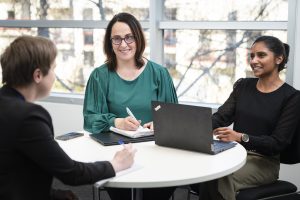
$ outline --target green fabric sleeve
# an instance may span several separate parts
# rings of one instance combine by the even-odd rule
[[[178,103],[178,100],[175,88],[171,77],[167,69],[167,68],[162,67],[161,74],[161,79],[160,77],[161,83],[159,84],[158,97],[158,98],[160,101],[172,103]]]
[[[100,67],[93,71],[88,81],[86,88],[85,94],[83,111],[84,121],[84,129],[92,133],[98,133],[104,131],[108,131],[110,126],[114,126],[114,121],[116,117],[113,113],[109,113],[109,110],[107,104],[107,85],[109,73],[108,75],[108,68]]]

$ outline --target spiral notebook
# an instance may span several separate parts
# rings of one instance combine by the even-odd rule
[[[114,127],[110,127],[110,130],[116,133],[132,138],[137,138],[141,137],[150,136],[154,134],[154,131],[150,129],[146,128],[139,128],[135,131],[131,131],[119,129]]]

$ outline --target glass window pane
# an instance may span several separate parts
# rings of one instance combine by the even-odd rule
[[[249,63],[248,55],[250,47],[255,38],[261,35],[272,35],[280,38],[283,42],[287,41],[287,31],[252,31],[230,30],[165,30],[164,36],[165,44],[164,48],[165,56],[165,65],[169,70],[173,79],[180,101],[191,101],[209,103],[223,103],[228,97],[233,87],[233,83],[240,78],[253,76]],[[284,71],[283,76],[284,79]]]
[[[288,18],[288,0],[274,0],[270,1],[254,0],[193,0],[186,1],[176,0],[165,0],[165,19],[168,20],[195,21],[286,21]]]
[[[54,20],[109,20],[117,13],[122,12],[128,12],[133,14],[137,19],[141,20],[145,20],[149,18],[149,0],[138,0],[140,1],[132,0],[121,1],[113,0],[97,0],[93,1],[87,0],[66,0],[62,1],[56,0],[42,0],[36,1],[20,0],[18,1],[0,1],[0,6],[1,10],[0,15],[0,19],[10,19],[37,20],[41,19]]]
[[[83,94],[90,74],[94,69],[94,68],[104,64],[106,58],[103,52],[103,41],[105,30],[103,29],[82,29],[60,28],[45,28],[41,29],[35,28],[3,28],[0,31],[0,53],[2,53],[7,46],[17,37],[21,35],[38,35],[38,32],[48,36],[57,45],[58,53],[56,60],[56,64],[57,66],[55,70],[56,76],[56,81],[52,90],[52,92],[78,93]],[[149,58],[149,48],[147,45],[144,56]],[[149,32],[145,31],[145,36],[148,42]],[[0,75],[0,80],[2,80],[2,72]]]

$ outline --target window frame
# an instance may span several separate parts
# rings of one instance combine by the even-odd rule
[[[191,29],[198,30],[203,29],[226,30],[286,30],[289,44],[291,49],[290,53],[289,66],[287,69],[286,81],[298,89],[300,89],[300,56],[296,57],[294,52],[300,52],[300,39],[298,35],[300,35],[300,2],[296,0],[288,0],[288,21],[209,21],[171,21],[163,20],[164,1],[150,0],[149,15],[149,21],[141,21],[142,29],[149,29],[150,37],[149,45],[150,49],[150,59],[158,63],[163,64],[164,62],[164,39],[163,37],[165,29]],[[35,28],[39,27],[58,28],[71,28],[94,29],[104,29],[108,26],[108,21],[94,20],[0,20],[0,27],[21,28]],[[54,103],[83,104],[84,94],[78,94],[58,93],[52,92],[49,97],[42,100],[43,101]]]

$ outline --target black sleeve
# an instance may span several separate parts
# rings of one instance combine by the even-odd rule
[[[237,80],[234,85],[233,88],[233,90],[229,97],[225,102],[224,104],[219,107],[217,112],[213,114],[212,119],[213,130],[214,129],[220,127],[224,127],[228,126],[232,124],[234,120],[236,106],[237,98],[239,92],[243,81],[242,77],[241,79]]]
[[[249,143],[242,142],[242,145],[247,149],[252,149],[256,151],[265,155],[277,155],[285,148],[290,144],[294,133],[295,133],[297,126],[300,121],[300,95],[299,91],[291,95],[288,99],[283,108],[281,114],[274,130],[271,135],[252,136],[249,132]]]
[[[50,174],[56,177],[64,183],[70,185],[91,184],[103,179],[115,176],[115,172],[110,162],[106,161],[91,163],[84,163],[73,161],[60,147],[53,137],[53,131],[51,118],[47,111],[38,105],[28,110],[28,115],[24,118],[24,122],[21,127],[20,134],[18,137],[18,149],[39,166]]]

